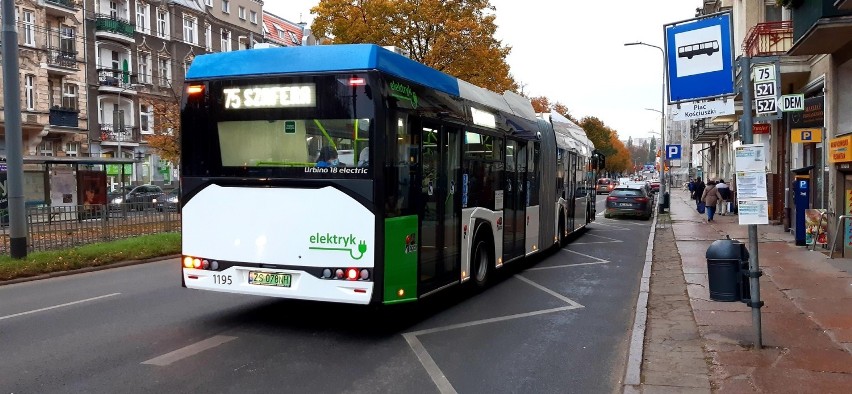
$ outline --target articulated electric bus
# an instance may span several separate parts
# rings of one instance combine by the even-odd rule
[[[375,45],[358,44],[255,49],[197,56],[187,74],[181,124],[182,279],[187,288],[297,299],[360,304],[389,304],[412,301],[464,282],[484,286],[495,269],[564,242],[567,237],[594,219],[592,144],[579,127],[557,114],[535,114],[529,100],[512,93],[499,94],[482,89]]]

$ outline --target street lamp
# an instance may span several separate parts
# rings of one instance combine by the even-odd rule
[[[661,125],[660,129],[661,141],[661,149],[665,150],[666,141],[665,136],[665,105],[666,101],[665,88],[666,74],[665,53],[664,49],[658,46],[641,42],[633,42],[629,43],[625,43],[624,46],[641,45],[656,48],[661,52],[663,63],[662,73],[661,106],[660,112],[661,116]],[[658,212],[663,213],[665,209],[665,205],[664,201],[667,194],[665,174],[666,156],[662,155],[663,171],[661,171],[660,180],[661,196],[664,196],[660,200],[658,206]]]

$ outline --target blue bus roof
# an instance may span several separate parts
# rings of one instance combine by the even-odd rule
[[[186,77],[187,81],[237,77],[291,74],[336,72],[351,72],[371,70],[378,70],[459,97],[459,84],[456,78],[373,44],[343,44],[341,45],[325,45],[252,49],[202,55],[195,58],[191,65]]]

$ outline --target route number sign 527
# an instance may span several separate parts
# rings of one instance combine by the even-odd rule
[[[763,98],[755,100],[755,109],[758,114],[762,114],[773,113],[777,112],[777,101],[775,97],[771,97],[767,98]]]

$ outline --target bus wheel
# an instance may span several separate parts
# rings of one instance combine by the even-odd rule
[[[472,274],[475,285],[480,288],[484,287],[487,283],[491,269],[491,257],[490,244],[481,237],[477,237],[474,246]]]

